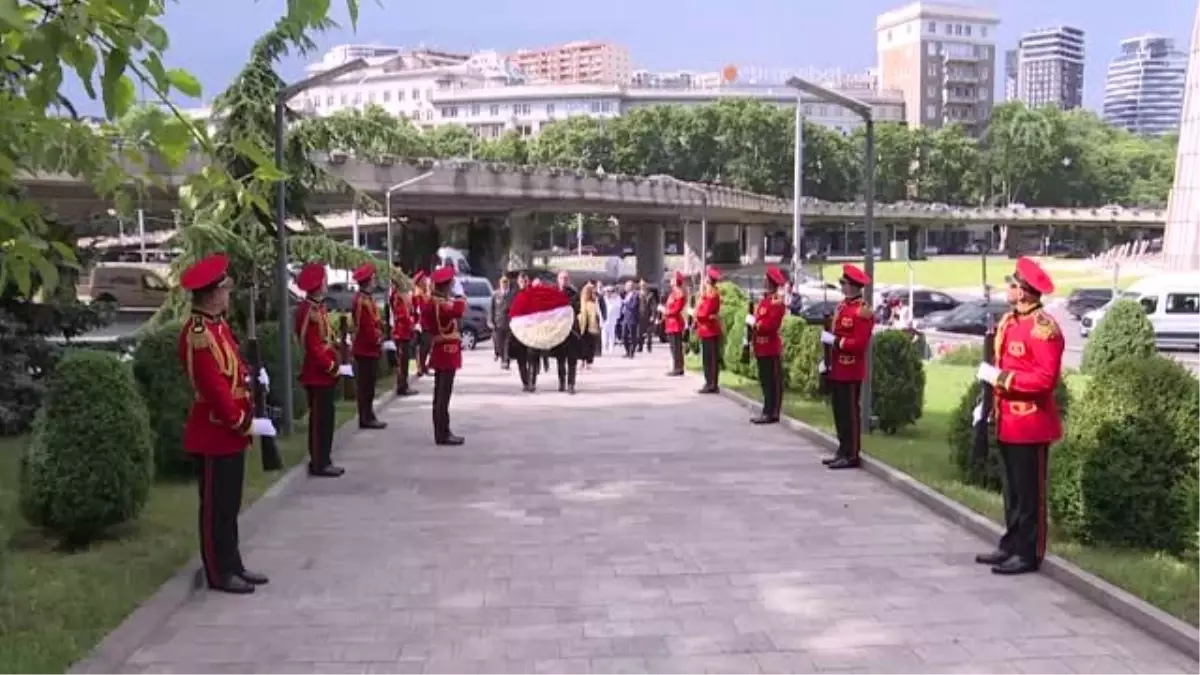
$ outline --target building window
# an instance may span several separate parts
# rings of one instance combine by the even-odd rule
[[[386,90],[382,92],[382,100],[385,102],[389,102],[391,97],[391,92],[390,90]]]
[[[608,101],[604,101],[601,105],[601,111],[604,113],[608,113],[612,111],[612,102]]]
[[[368,93],[368,102],[372,102],[371,103],[375,102],[375,99],[376,95],[374,91]]]
[[[932,104],[928,104],[925,109],[926,119],[934,119],[937,114],[937,109],[936,105]]]
[[[354,92],[352,101],[355,106],[361,103],[361,92]]]
[[[428,121],[432,120],[433,116],[433,111],[430,109],[428,109],[424,111],[424,116],[426,121]]]
[[[494,117],[500,115],[500,107],[497,103],[489,106],[489,115]]]
[[[927,96],[934,99],[937,95],[937,87],[933,85],[929,85],[927,88]]]
[[[947,23],[945,24],[944,25],[944,31],[946,35],[952,35],[953,33],[953,28],[952,24],[948,23]]]
[[[803,110],[803,116],[812,116],[813,112],[813,106],[810,104],[805,104]]]
[[[470,108],[470,116],[475,117],[480,115],[480,105],[472,105]]]
[[[455,106],[448,106],[441,109],[441,116],[444,118],[456,118],[458,115],[458,108]]]
[[[428,88],[425,90],[425,94],[426,100],[431,101],[433,97],[432,94],[433,91],[432,88]]]
[[[340,95],[339,100],[340,104],[344,106],[347,105],[348,101],[348,96],[344,93]]]
[[[933,56],[937,54],[937,43],[931,41],[927,43],[927,51],[928,55]]]
[[[980,36],[984,38],[988,37],[988,30],[986,26],[981,26],[980,29]]]
[[[326,98],[326,105],[331,108],[334,104],[335,98],[333,95],[328,95]]]
[[[927,75],[932,77],[936,77],[938,73],[938,69],[936,64],[932,63],[927,66]]]
[[[413,87],[412,92],[412,100],[417,101],[421,100],[420,90]]]
[[[601,112],[600,101],[592,101],[590,104],[590,111],[595,114]]]
[[[553,116],[555,112],[555,105],[552,103],[548,103],[546,106],[546,115]]]
[[[967,36],[971,36],[971,34],[972,26],[968,24],[964,26],[964,35]]]
[[[403,102],[405,99],[405,91],[401,89],[396,91],[396,98],[397,102]]]
[[[929,21],[928,26],[928,32],[932,34],[937,32],[937,25],[935,21]]]
[[[514,115],[523,115],[527,116],[531,114],[531,108],[530,104],[515,104],[513,107],[514,111]]]
[[[960,24],[955,24],[955,35],[961,36],[963,33],[963,26]]]

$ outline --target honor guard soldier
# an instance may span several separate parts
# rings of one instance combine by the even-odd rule
[[[298,308],[295,320],[295,328],[298,340],[303,350],[303,361],[299,380],[307,392],[309,407],[308,433],[309,475],[320,477],[339,477],[345,470],[332,464],[332,443],[336,422],[335,391],[341,377],[353,375],[353,367],[339,364],[337,336],[332,326],[323,300],[326,289],[326,269],[320,262],[304,265],[297,277],[296,286],[307,295],[305,300]]]
[[[780,331],[787,309],[777,291],[787,282],[786,274],[774,266],[767,266],[765,283],[766,290],[755,311],[754,317],[752,347],[756,359],[764,406],[760,415],[751,419],[753,424],[768,424],[780,422],[783,388],[782,363],[783,346]]]
[[[430,345],[431,334],[429,330],[430,306],[430,294],[428,286],[428,277],[423,270],[418,270],[414,275],[413,303],[416,322],[414,326],[417,332],[417,378],[427,375],[427,368]]]
[[[396,346],[397,356],[396,383],[396,395],[401,396],[410,396],[417,393],[409,384],[412,350],[412,344],[414,336],[414,310],[411,298],[394,283],[390,297],[392,321],[392,333],[391,337]]]
[[[861,432],[860,407],[862,381],[867,377],[866,359],[874,326],[874,314],[863,298],[863,289],[872,282],[864,271],[853,265],[845,264],[840,282],[844,300],[835,308],[832,331],[822,331],[821,342],[830,346],[831,364],[820,363],[818,368],[827,374],[835,423],[839,444],[835,456],[821,461],[830,469],[854,468],[860,466]]]
[[[994,388],[994,409],[997,437],[1004,473],[1004,504],[1006,531],[994,552],[978,556],[977,562],[993,566],[993,573],[1010,575],[1037,571],[1045,554],[1047,531],[1047,463],[1049,446],[1062,437],[1062,424],[1053,393],[1060,378],[1065,341],[1058,323],[1042,308],[1041,297],[1055,290],[1051,278],[1036,262],[1028,258],[1020,258],[1008,283],[1007,299],[1012,308],[996,326],[994,365],[985,362],[980,365],[977,374],[978,379]]]
[[[706,271],[706,276],[700,299],[694,314],[695,328],[700,345],[705,383],[698,393],[706,394],[719,393],[719,353],[722,334],[722,325],[720,315],[721,299],[716,285],[720,278],[720,270],[714,266],[709,266]]]
[[[232,332],[223,317],[228,308],[231,283],[226,256],[218,254],[200,260],[180,275],[180,286],[192,294],[192,313],[183,326],[178,345],[179,356],[194,390],[194,396],[184,428],[183,441],[185,451],[196,459],[199,471],[199,512],[200,550],[206,582],[209,588],[235,594],[253,593],[255,586],[268,583],[267,576],[245,569],[239,550],[238,519],[242,497],[245,467],[245,452],[253,436],[275,436],[275,428],[269,419],[253,418],[251,394],[247,385],[248,370]]]
[[[664,332],[668,338],[672,360],[672,369],[667,374],[671,376],[682,376],[684,372],[684,339],[685,319],[684,314],[687,304],[687,294],[683,286],[685,279],[681,272],[676,271],[671,278],[671,289],[665,303],[661,308],[664,324]]]
[[[385,338],[381,318],[372,292],[374,287],[375,267],[369,263],[365,263],[354,270],[353,278],[359,287],[354,300],[352,317],[354,332],[351,348],[355,363],[357,393],[356,398],[360,429],[385,429],[387,424],[379,420],[373,408],[374,397],[378,376],[378,365],[385,346]]]
[[[450,298],[451,287],[455,274],[455,268],[448,265],[433,271],[431,278],[434,288],[429,302],[431,322],[431,346],[429,358],[429,367],[434,373],[435,388],[433,396],[432,413],[435,441],[439,445],[462,445],[465,439],[452,433],[450,426],[449,404],[453,391],[455,373],[462,365],[460,322],[466,310],[466,304],[464,298]]]

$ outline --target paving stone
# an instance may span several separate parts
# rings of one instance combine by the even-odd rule
[[[432,445],[427,395],[405,399],[380,412],[389,429],[357,432],[336,457],[348,473],[337,481],[304,480],[243,544],[243,557],[273,579],[249,598],[199,594],[146,640],[121,670],[129,672],[536,672],[540,673],[703,672],[1197,672],[1199,665],[1042,575],[1000,578],[971,563],[974,553],[989,546],[862,472],[829,473],[816,461],[822,453],[784,428],[748,426],[746,412],[720,397],[695,396],[695,378],[665,378],[666,355],[598,359],[595,369],[581,374],[576,397],[548,389],[523,395],[514,372],[499,371],[486,349],[467,354],[450,409],[455,430],[468,440],[461,448]]]

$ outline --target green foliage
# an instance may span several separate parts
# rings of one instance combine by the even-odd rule
[[[282,388],[284,384],[282,355],[280,351],[279,328],[278,322],[268,322],[258,326],[260,353],[270,378],[271,384],[267,399],[268,405],[275,409],[281,410],[283,401]],[[308,413],[308,407],[306,393],[298,378],[303,359],[303,351],[293,331],[288,330],[292,345],[292,362],[293,415],[294,419],[301,419]],[[247,343],[242,340],[242,350],[246,353]],[[248,364],[249,354],[245,353]]]
[[[947,438],[952,461],[966,483],[994,490],[1000,489],[1004,475],[1000,460],[1000,453],[995,441],[994,424],[991,431],[988,457],[981,468],[972,463],[973,430],[973,411],[979,401],[981,383],[973,378],[962,396],[948,425]],[[1055,388],[1055,400],[1061,417],[1065,421],[1071,412],[1073,404],[1068,386],[1061,378]],[[1050,463],[1052,472],[1058,460],[1059,454],[1056,446]]]
[[[1127,356],[1098,369],[1076,409],[1065,441],[1057,447],[1051,462],[1050,507],[1056,523],[1081,540],[1178,552],[1195,548],[1197,529],[1197,449],[1200,445],[1200,412],[1196,403],[1200,395],[1200,382],[1176,361],[1156,355],[1151,357]]]
[[[154,464],[156,475],[163,478],[187,478],[192,476],[194,464],[183,448],[183,431],[188,412],[194,397],[192,386],[179,357],[179,338],[182,327],[181,322],[172,322],[164,325],[147,329],[141,337],[133,354],[133,372],[148,414],[148,419],[153,435]]]
[[[76,545],[89,542],[111,527],[134,519],[146,502],[153,468],[151,432],[146,409],[129,368],[111,353],[80,351],[66,355],[49,381],[44,405],[35,422],[34,432],[21,460],[20,502],[23,515],[31,523],[61,537],[67,544]]]
[[[784,342],[783,367],[785,385],[789,390],[805,398],[814,399],[819,398],[819,374],[817,368],[822,356],[822,346],[820,342],[821,327],[807,325],[802,319],[789,315],[784,320],[781,335]]]
[[[718,283],[718,289],[721,296],[721,316],[724,339],[724,350],[723,361],[724,369],[744,377],[757,378],[757,370],[752,358],[748,361],[743,361],[743,343],[746,334],[745,320],[750,308],[750,300],[746,293],[734,284],[727,282]]]
[[[974,343],[956,346],[938,356],[938,361],[947,365],[976,366],[983,361],[983,349],[981,344],[972,344]]]
[[[886,433],[893,434],[900,429],[915,423],[922,415],[924,403],[925,379],[922,355],[912,336],[907,331],[887,330],[875,334],[871,343],[872,371],[872,411],[879,420],[879,427]]]
[[[1136,356],[1147,358],[1157,354],[1154,330],[1140,304],[1133,299],[1119,299],[1111,305],[1100,322],[1090,336],[1085,347],[1081,364],[1081,371],[1087,374],[1094,374],[1113,362],[1126,356]]]

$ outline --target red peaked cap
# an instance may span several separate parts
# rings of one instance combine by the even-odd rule
[[[766,270],[766,278],[779,286],[784,286],[787,282],[787,277],[781,270],[774,266],[768,266]]]
[[[871,283],[871,279],[865,272],[855,265],[849,264],[843,265],[843,274],[842,279],[860,287],[865,287]]]
[[[218,253],[206,257],[198,261],[186,269],[180,276],[180,286],[186,290],[193,291],[211,286],[223,280],[227,273],[229,262],[227,255]]]
[[[369,263],[365,263],[354,269],[352,276],[355,282],[361,283],[373,278],[375,271],[374,266]]]
[[[715,266],[708,266],[706,270],[706,274],[708,279],[714,282],[719,281],[721,277],[721,273],[719,268]]]
[[[679,270],[675,271],[673,276],[674,282],[678,285],[683,285],[685,281],[685,275]]]
[[[516,294],[510,307],[510,317],[520,317],[554,310],[570,305],[570,299],[567,294],[554,286],[546,285],[531,286]]]
[[[309,263],[302,267],[296,279],[296,284],[299,289],[306,293],[316,292],[325,281],[326,277],[326,271],[324,265],[320,263]]]
[[[445,265],[432,272],[430,276],[431,280],[435,285],[449,282],[453,280],[455,276],[455,268],[449,265]]]
[[[1017,261],[1011,280],[1039,294],[1043,295],[1052,293],[1055,287],[1051,278],[1037,262],[1027,257],[1021,257]]]

